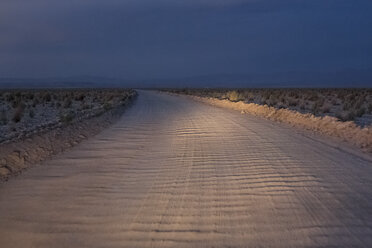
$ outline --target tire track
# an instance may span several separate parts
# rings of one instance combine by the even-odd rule
[[[370,247],[372,243],[372,168],[370,162],[317,141],[314,137],[308,138],[280,125],[261,119],[206,105],[183,98],[150,92],[140,92],[137,102],[118,123],[91,139],[78,145],[69,152],[57,156],[43,165],[32,169],[0,186],[0,244],[5,247]]]

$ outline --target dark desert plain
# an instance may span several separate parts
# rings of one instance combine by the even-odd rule
[[[14,248],[115,247],[269,247],[273,248],[326,247],[372,247],[372,31],[372,2],[365,0],[172,0],[90,0],[2,0],[0,4],[0,144],[0,247]]]

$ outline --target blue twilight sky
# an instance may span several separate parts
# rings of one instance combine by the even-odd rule
[[[62,0],[0,0],[0,77],[62,77],[80,75],[85,75],[132,79],[173,78],[220,74],[257,74],[284,75],[288,72],[314,71],[321,73],[332,73],[351,70],[368,72],[372,67],[372,0],[366,0]]]

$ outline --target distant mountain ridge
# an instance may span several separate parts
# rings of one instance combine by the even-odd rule
[[[258,73],[254,74],[230,74],[208,75],[201,76],[169,79],[161,79],[145,81],[144,84],[151,84],[155,86],[166,85],[165,87],[196,87],[219,87],[224,88],[228,87],[237,88],[268,88],[266,87],[275,88],[321,88],[325,87],[330,88],[336,88],[343,87],[348,88],[352,87],[361,88],[368,88],[372,87],[372,69],[368,70],[354,70],[350,69],[336,72],[305,72],[297,71],[281,73],[274,73],[262,74]]]
[[[81,88],[110,87],[123,87],[123,81],[119,79],[109,78],[104,77],[82,76],[77,76],[77,77],[45,78],[0,78],[0,88]]]
[[[370,69],[347,69],[336,72],[322,72],[298,71],[278,73],[269,73],[265,74],[261,73],[249,74],[219,74],[172,78],[145,79],[143,80],[133,80],[105,77],[88,76],[37,78],[0,78],[0,88],[106,88],[120,87],[129,88],[196,88],[200,87],[205,88],[211,88],[215,87],[226,88],[295,88],[320,88],[324,87],[331,88],[347,87],[366,88],[372,87],[372,68]]]

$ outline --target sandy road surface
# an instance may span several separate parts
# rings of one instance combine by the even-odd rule
[[[147,92],[141,92],[136,104],[126,112],[122,119],[110,129],[47,162],[42,166],[36,167],[0,186],[0,247],[222,247],[372,247],[372,163],[298,134],[292,130],[267,121],[228,110],[216,108],[179,97]]]

